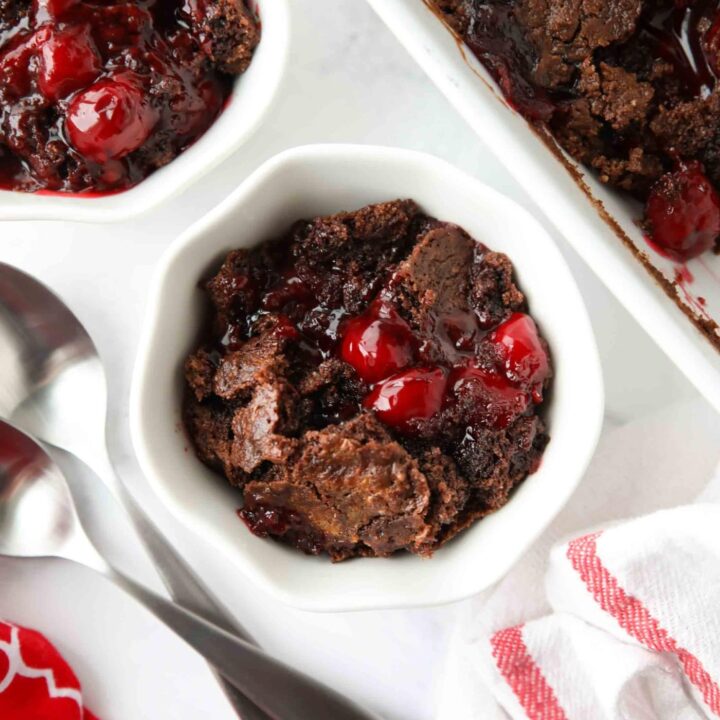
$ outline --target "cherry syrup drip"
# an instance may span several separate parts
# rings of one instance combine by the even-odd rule
[[[466,10],[469,14],[468,32],[465,41],[500,87],[507,102],[525,117],[534,122],[544,122],[549,120],[553,114],[554,104],[545,91],[535,85],[527,79],[527,69],[534,65],[534,55],[521,29],[514,18],[512,4],[496,1],[467,3]]]
[[[687,286],[693,282],[694,278],[686,266],[682,265],[676,269],[674,276],[674,284],[687,305],[693,309],[697,315],[707,320],[713,321],[712,317],[708,312],[706,308],[706,301],[704,298],[695,296]]]

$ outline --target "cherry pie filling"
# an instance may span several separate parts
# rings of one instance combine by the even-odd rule
[[[215,120],[231,92],[232,77],[216,69],[201,49],[196,35],[191,32],[192,13],[197,11],[198,3],[184,0],[137,0],[131,3],[112,0],[33,0],[32,6],[14,27],[4,29],[0,22],[0,188],[20,191],[111,192],[129,188],[169,161],[200,137]]]

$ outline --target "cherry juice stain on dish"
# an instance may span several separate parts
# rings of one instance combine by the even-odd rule
[[[206,131],[221,111],[231,91],[233,76],[245,71],[259,38],[258,25],[248,9],[234,0],[207,3],[202,0],[139,0],[135,2],[67,0],[35,0],[31,3],[0,3],[0,189],[101,194],[130,188],[173,159]]]
[[[400,200],[296,223],[283,238],[229,254],[219,272],[205,285],[213,308],[204,343],[186,361],[185,422],[200,460],[223,473],[243,494],[242,518],[255,534],[277,538],[308,553],[326,552],[335,561],[357,556],[386,556],[401,549],[426,556],[474,521],[507,503],[512,489],[537,468],[548,438],[541,412],[552,374],[548,348],[514,279],[511,260],[476,241],[458,226],[425,216],[412,201]]]
[[[688,305],[694,309],[701,317],[712,320],[706,308],[706,299],[695,295],[689,287],[694,282],[695,278],[686,265],[682,264],[677,266],[675,270],[673,283]]]
[[[623,0],[609,3],[569,3],[559,0],[537,3],[530,0],[432,0],[437,10],[476,55],[496,81],[509,103],[530,121],[547,127],[570,156],[594,169],[601,180],[646,202],[645,227],[653,237],[653,247],[680,263],[715,247],[720,233],[720,160],[714,139],[720,131],[720,96],[715,86],[720,72],[720,17],[718,0],[676,1]]]

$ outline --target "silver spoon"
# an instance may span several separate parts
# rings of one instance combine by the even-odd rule
[[[373,717],[340,695],[268,656],[264,652],[157,595],[111,566],[96,550],[81,525],[72,494],[60,468],[36,441],[4,421],[0,421],[0,555],[16,557],[55,557],[73,561],[103,574],[137,600],[210,662],[222,674],[271,717],[286,720],[336,720],[341,717],[356,720],[368,720]]]
[[[0,370],[3,380],[0,386],[0,416],[34,437],[70,452],[95,471],[115,497],[125,507],[159,574],[175,601],[220,627],[253,644],[257,644],[211,593],[134,500],[118,477],[109,458],[105,435],[107,399],[107,384],[103,365],[94,343],[82,324],[61,299],[36,279],[5,263],[0,263]],[[221,677],[217,677],[223,690],[242,720],[269,720],[266,715]]]
[[[108,455],[105,435],[107,388],[103,364],[89,334],[69,308],[43,284],[12,266],[0,262],[0,415],[29,434],[75,455],[94,471],[126,509],[137,531],[174,600],[219,627],[254,644],[253,639],[219,603],[134,500],[116,474]],[[267,716],[230,685],[223,683],[226,693],[243,720],[268,720]],[[284,689],[280,683],[275,692],[282,694]],[[334,720],[345,720],[344,715],[336,715]]]

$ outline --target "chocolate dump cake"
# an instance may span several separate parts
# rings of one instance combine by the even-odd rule
[[[720,16],[718,0],[575,0],[430,0],[492,74],[509,102],[531,122],[546,126],[570,156],[594,169],[601,180],[631,194],[645,204],[644,225],[657,250],[681,262],[712,248],[720,249],[720,88],[716,85],[720,72]]]
[[[200,460],[223,474],[243,495],[242,519],[255,534],[274,537],[312,554],[326,552],[335,562],[355,556],[386,556],[402,549],[426,556],[468,525],[505,504],[513,488],[537,468],[548,439],[541,412],[552,374],[548,349],[515,282],[511,260],[474,240],[461,227],[426,216],[411,200],[396,200],[336,215],[297,222],[282,238],[229,253],[218,273],[204,284],[212,312],[201,346],[186,360],[185,423]]]
[[[25,191],[106,192],[130,188],[160,166],[164,166],[204,133],[218,115],[230,93],[233,77],[247,69],[259,39],[259,25],[243,0],[134,0],[0,0],[0,188]]]

